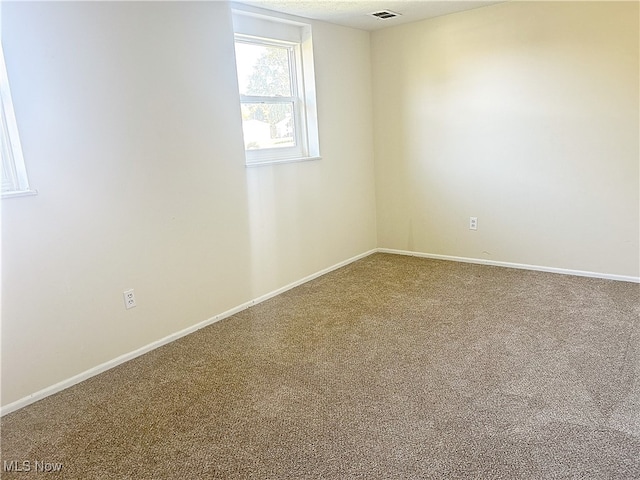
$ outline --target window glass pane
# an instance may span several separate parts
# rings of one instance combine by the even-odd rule
[[[289,48],[269,45],[252,44],[240,42],[235,42],[239,88],[241,95],[266,96],[292,96],[289,58]]]
[[[296,145],[294,127],[294,107],[292,102],[274,103],[252,103],[242,102],[242,109],[243,131],[246,150],[252,150],[268,148],[294,147]]]

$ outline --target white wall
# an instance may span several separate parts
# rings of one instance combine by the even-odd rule
[[[220,2],[118,2],[20,3],[2,2],[2,38],[28,173],[38,196],[2,200],[2,405],[8,404],[299,279],[375,247],[376,241],[369,36],[366,32],[320,23],[313,24],[322,161],[245,169],[233,55],[233,37],[229,6]],[[134,287],[138,306],[128,311],[123,307],[122,291]]]
[[[372,61],[374,88],[375,150],[379,247],[632,276],[639,276],[639,71],[638,2],[511,2],[373,32],[372,36]],[[478,216],[479,230],[468,229],[469,216]]]

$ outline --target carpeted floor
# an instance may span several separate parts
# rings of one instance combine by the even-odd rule
[[[432,478],[577,479],[640,479],[640,286],[636,284],[382,254],[376,254],[345,267],[2,418],[2,461],[31,461],[31,473],[3,473],[3,478],[140,479],[252,478],[259,479],[428,479]],[[41,476],[34,474],[35,461],[63,464],[62,471]]]

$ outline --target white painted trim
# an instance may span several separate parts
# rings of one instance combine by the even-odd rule
[[[0,416],[3,416],[63,390],[126,362],[203,328],[233,315],[319,277],[377,252],[475,264],[521,269],[621,281],[640,283],[640,277],[627,276],[541,266],[489,260],[418,252],[384,248],[376,248],[352,257],[266,294],[244,303],[192,326],[153,342],[147,345],[118,357],[25,397],[0,408]]]
[[[310,156],[308,157],[301,157],[285,159],[264,160],[260,161],[252,161],[248,163],[245,163],[245,167],[248,168],[267,166],[274,165],[292,163],[298,163],[319,160],[323,158],[319,156]]]
[[[231,316],[280,294],[372,254],[377,252],[376,248],[343,261],[268,293],[244,303],[183,330],[176,332],[133,351],[122,355],[41,390],[15,401],[0,408],[0,416],[3,416],[63,390],[126,362],[185,336],[205,327]]]
[[[377,252],[377,249],[373,249],[350,258],[346,260],[327,268],[303,278],[271,292],[261,296],[253,300],[250,305],[258,304],[262,302],[287,291],[308,282],[342,267],[368,256]]]
[[[502,267],[529,270],[568,275],[570,275],[629,282],[640,283],[640,277],[627,276],[621,275],[559,268],[499,261],[495,261],[483,259],[434,254],[393,249],[383,248],[378,248],[377,251],[381,253],[386,253],[419,257],[442,260]]]
[[[15,191],[3,192],[1,196],[2,199],[13,198],[17,197],[30,196],[34,196],[38,194],[38,190],[30,189],[32,190]]]

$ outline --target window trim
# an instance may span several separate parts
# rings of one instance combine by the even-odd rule
[[[2,138],[2,198],[6,198],[38,194],[30,188],[19,135],[8,78],[2,43],[0,41],[0,126]]]
[[[272,12],[264,13],[259,9],[236,4],[232,10],[234,29],[234,46],[236,41],[244,41],[248,43],[281,46],[292,48],[293,53],[290,57],[291,78],[294,98],[282,97],[283,101],[294,101],[294,127],[298,144],[296,147],[245,150],[245,163],[247,167],[282,163],[286,163],[320,159],[317,121],[315,79],[311,30],[311,25],[288,15],[274,16]],[[250,97],[239,95],[239,107]],[[270,96],[261,99],[268,100]]]
[[[252,149],[244,151],[247,158],[247,163],[259,163],[276,159],[292,159],[308,157],[308,138],[304,110],[304,100],[300,94],[304,89],[304,83],[299,66],[302,64],[299,44],[295,42],[237,33],[234,35],[235,43],[243,43],[251,45],[257,45],[270,46],[287,49],[288,55],[291,96],[274,96],[240,95],[240,105],[255,103],[278,104],[292,104],[292,111],[294,123],[294,139],[295,145],[290,147]]]

